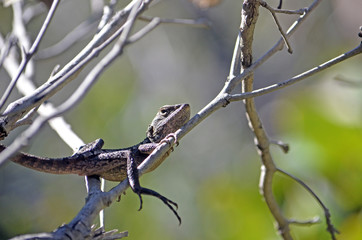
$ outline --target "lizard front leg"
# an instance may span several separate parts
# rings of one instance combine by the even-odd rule
[[[88,143],[80,147],[79,148],[73,155],[74,156],[78,154],[78,155],[82,154],[85,156],[87,156],[94,155],[96,152],[101,150],[104,144],[104,143],[103,139],[99,138],[90,143]],[[86,153],[88,154],[85,154]]]
[[[140,206],[139,210],[141,210],[143,205],[142,194],[150,195],[158,198],[159,199],[170,208],[177,218],[179,222],[180,225],[181,223],[181,219],[177,212],[178,205],[174,202],[155,191],[147,188],[141,187],[139,180],[137,165],[134,159],[133,153],[130,153],[128,158],[127,159],[127,176],[132,190],[139,196],[140,202]]]

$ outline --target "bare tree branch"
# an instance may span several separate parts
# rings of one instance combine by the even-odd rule
[[[332,239],[336,239],[336,238],[335,234],[340,232],[334,227],[334,226],[331,221],[331,215],[329,210],[314,191],[305,183],[300,179],[296,177],[285,171],[278,168],[277,171],[278,171],[294,180],[295,181],[297,182],[308,191],[319,204],[322,208],[324,212],[326,220],[327,225],[327,229],[328,231],[331,235]]]
[[[0,33],[0,43],[1,49],[0,66],[0,70],[2,67],[4,62],[10,51],[12,47],[14,47],[17,42],[17,38],[16,37],[12,35],[8,36],[6,40],[5,41]]]
[[[74,44],[85,38],[96,25],[100,15],[99,13],[95,13],[95,14],[85,21],[80,24],[70,32],[61,40],[57,43],[47,48],[39,50],[38,54],[35,57],[36,60],[49,58],[54,57],[62,53]]]
[[[224,88],[226,89],[222,90],[227,93],[230,93],[232,89],[234,89],[237,84],[246,77],[250,74],[257,68],[269,59],[277,52],[282,50],[284,45],[284,43],[283,38],[280,38],[278,42],[261,57],[253,63],[250,67],[246,69],[241,73],[236,76],[232,75],[229,75],[229,81],[225,84]],[[309,7],[305,9],[305,14],[299,17],[299,19],[294,22],[290,27],[286,33],[287,37],[288,37],[294,33],[301,25],[307,18],[314,9],[318,6],[321,1],[322,0],[315,0]]]
[[[8,159],[12,156],[24,146],[24,143],[26,143],[36,134],[37,134],[44,124],[48,121],[55,117],[59,116],[70,109],[75,106],[75,104],[81,100],[89,90],[90,88],[98,78],[101,72],[103,72],[109,64],[115,60],[119,55],[122,51],[125,44],[131,28],[135,20],[136,16],[142,13],[143,7],[138,8],[141,0],[137,0],[132,8],[129,17],[130,20],[125,23],[122,33],[118,42],[113,48],[111,52],[94,68],[83,82],[79,87],[68,100],[58,107],[56,111],[46,116],[39,116],[30,127],[0,154],[0,167]],[[93,56],[97,54],[100,51],[114,39],[108,39],[105,43],[94,49],[94,51],[81,62],[85,63],[91,60]],[[81,70],[82,63],[76,67],[72,69],[69,73],[65,75],[65,79],[69,75],[73,75],[73,72]],[[137,10],[137,12],[132,12],[133,8]],[[131,15],[131,13],[135,14],[137,15]],[[45,97],[51,97],[46,95]],[[137,8],[134,8],[135,5]],[[40,94],[44,94],[43,92]]]
[[[316,223],[320,223],[320,221],[319,217],[316,217],[312,218],[313,219],[303,221],[299,220],[289,219],[289,223],[295,225],[308,226],[316,224]]]
[[[279,140],[270,140],[270,144],[273,144],[279,147],[280,147],[280,148],[284,153],[288,153],[290,148],[289,145],[290,144],[287,144]]]
[[[40,105],[60,90],[66,84],[75,79],[80,72],[88,62],[89,62],[96,56],[120,34],[128,23],[125,21],[132,7],[136,1],[134,0],[121,11],[115,14],[111,21],[102,29],[78,55],[54,75],[50,77],[50,79],[31,94],[16,101],[9,105],[2,115],[0,125],[0,139],[3,139],[10,131],[14,129],[16,121],[22,118],[31,109]],[[148,7],[152,0],[144,2],[138,11],[141,13]],[[119,28],[115,29],[119,24],[121,24]]]
[[[277,12],[272,8],[264,1],[259,0],[259,1],[261,5],[262,6],[268,10],[269,10],[272,15],[273,18],[277,26],[279,31],[281,34],[285,44],[287,48],[289,53],[293,53],[293,51],[289,42],[286,35],[283,30],[275,13]]]
[[[175,143],[175,136],[179,140],[200,123],[214,112],[222,107],[226,107],[231,102],[244,100],[249,124],[255,136],[255,144],[262,161],[260,181],[260,190],[271,212],[277,223],[280,234],[284,239],[292,239],[289,228],[289,224],[310,225],[319,222],[318,217],[304,222],[286,218],[279,207],[272,192],[272,183],[274,174],[280,172],[291,178],[303,186],[323,208],[329,231],[333,240],[337,231],[332,224],[329,210],[317,195],[304,182],[276,166],[270,151],[270,144],[277,144],[285,153],[290,149],[288,145],[278,141],[271,140],[264,129],[254,102],[254,98],[280,89],[307,78],[340,62],[362,53],[362,44],[350,51],[283,82],[259,89],[253,90],[254,70],[259,67],[278,51],[283,50],[284,43],[291,53],[290,44],[287,39],[304,21],[322,0],[316,0],[307,8],[296,10],[284,10],[274,9],[261,0],[245,0],[243,5],[242,18],[239,35],[236,40],[228,78],[220,92],[184,126],[176,132],[174,137],[169,137],[169,143],[163,142],[138,166],[139,174],[144,174],[160,164],[161,159],[172,147]],[[7,159],[19,150],[36,135],[45,123],[57,120],[63,120],[63,126],[54,128],[63,129],[68,126],[60,116],[75,106],[81,101],[101,75],[123,52],[124,47],[139,40],[162,23],[173,23],[204,27],[207,23],[202,20],[174,19],[141,16],[153,0],[133,0],[121,11],[115,11],[117,1],[111,1],[103,7],[102,19],[98,25],[98,31],[84,49],[59,71],[54,71],[46,83],[36,89],[31,83],[33,67],[26,64],[31,65],[31,58],[36,51],[58,3],[54,1],[46,19],[37,37],[29,51],[24,49],[22,63],[18,63],[14,55],[10,53],[11,45],[6,45],[1,36],[0,45],[4,51],[2,55],[5,68],[13,79],[1,101],[2,106],[10,94],[17,81],[25,80],[30,81],[31,93],[9,105],[0,118],[0,139],[4,138],[8,133],[20,125],[32,123],[30,127],[0,154],[0,166]],[[44,236],[50,238],[63,238],[70,235],[76,239],[82,239],[86,237],[94,239],[122,237],[128,233],[121,233],[113,235],[114,231],[104,232],[103,228],[92,230],[92,225],[99,212],[117,199],[129,186],[128,179],[122,182],[108,192],[103,192],[100,187],[99,178],[87,177],[88,196],[86,204],[71,222]],[[278,27],[282,37],[270,50],[256,61],[252,62],[252,46],[255,25],[258,19],[259,4],[268,9],[271,13]],[[80,85],[67,100],[56,108],[46,101],[68,83],[75,79],[77,75],[93,58],[97,56],[108,46],[114,43],[110,51],[92,68]],[[73,43],[81,39],[83,34],[94,27],[99,15],[90,22],[84,22],[57,44],[47,50],[52,49],[65,50]],[[284,34],[275,13],[294,14],[302,15]],[[131,35],[136,20],[149,21],[147,25]],[[22,15],[21,32],[25,29],[24,19],[21,8],[17,9],[14,3],[15,19]],[[80,146],[83,142],[75,134],[65,138],[77,139],[70,146]],[[232,93],[241,81],[243,85],[242,93],[236,94]],[[42,115],[32,121],[36,110]],[[28,39],[20,42],[27,49]],[[102,2],[93,1],[94,5],[101,6]],[[19,35],[28,38],[25,33]]]
[[[332,59],[324,63],[320,64],[320,65],[300,74],[282,82],[275,84],[269,86],[264,88],[258,89],[252,91],[239,94],[233,94],[226,97],[227,100],[232,102],[235,101],[239,101],[248,98],[260,96],[269,93],[273,92],[286,87],[294,84],[324,70],[333,66],[352,57],[356,56],[362,53],[362,43],[355,48]]]
[[[280,4],[277,8],[273,8],[268,5],[268,8],[270,8],[270,11],[277,13],[290,14],[292,14],[303,15],[307,9],[308,8],[303,8],[296,10],[281,9],[281,1]],[[266,7],[263,5],[267,5],[268,4],[264,1],[260,0],[259,3],[260,1],[261,6]]]
[[[24,52],[24,53],[21,64],[20,64],[17,75],[13,78],[8,86],[8,87],[0,100],[0,110],[4,105],[10,94],[15,86],[15,85],[23,71],[26,67],[29,61],[35,53],[36,52],[41,41],[45,33],[45,32],[49,25],[51,20],[53,17],[56,9],[59,3],[59,0],[54,0],[46,18],[33,44],[30,48],[29,50],[23,48]],[[18,16],[18,18],[14,17],[14,20],[19,20],[13,24],[16,26],[23,26],[22,22],[21,24],[23,18],[22,15],[21,7],[21,3],[17,2],[13,4],[14,12],[14,16]]]
[[[269,148],[270,143],[261,121],[256,110],[254,99],[245,99],[244,102],[245,107],[250,129],[252,130],[255,136],[254,141],[261,159],[262,161],[261,172],[259,186],[260,192],[264,199],[269,209],[277,223],[277,227],[280,235],[287,240],[292,239],[290,232],[288,220],[284,216],[275,199],[272,189],[272,182],[273,176],[276,171],[276,167],[273,159],[270,153]],[[240,27],[241,31],[240,46],[241,51],[240,59],[241,73],[252,65],[252,47],[254,31],[258,16],[259,2],[254,0],[245,0],[243,4],[243,9],[241,13],[241,23]],[[253,73],[251,73],[242,81],[242,91],[243,93],[252,91],[254,79]]]
[[[62,117],[58,117],[49,121],[50,126],[56,131],[59,136],[71,149],[76,150],[80,146],[84,145],[84,143],[72,130],[69,124]],[[39,107],[31,109],[24,117],[14,123],[14,128],[26,124],[31,124],[36,111],[42,116],[46,116],[51,113],[55,111],[54,106],[49,102],[43,104]],[[22,74],[19,79],[17,85],[17,89],[24,95],[29,95],[33,93],[36,89],[35,85],[32,81],[27,74]],[[17,73],[19,66],[15,52],[11,52],[6,58],[4,62],[4,68],[8,73],[10,77],[14,77]],[[0,46],[4,46],[5,42],[0,34]],[[25,38],[22,43],[27,43]]]
[[[205,28],[210,27],[211,23],[206,19],[201,18],[199,19],[193,20],[195,19],[176,19],[164,18],[160,18],[144,16],[141,16],[137,19],[144,21],[151,22],[156,19],[161,23],[180,24],[189,25],[197,27],[201,27]]]

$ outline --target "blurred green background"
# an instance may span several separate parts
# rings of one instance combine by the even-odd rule
[[[177,202],[183,222],[180,227],[170,210],[157,199],[145,196],[143,210],[138,212],[139,198],[129,190],[122,200],[106,209],[106,229],[129,230],[129,239],[280,239],[274,228],[273,219],[258,191],[260,162],[253,143],[253,136],[247,126],[242,102],[230,104],[227,108],[217,111],[185,137],[169,158],[155,171],[142,177],[141,185],[155,190]],[[208,10],[199,10],[186,0],[161,1],[148,11],[146,15],[173,18],[206,18],[213,24],[211,29],[196,28],[180,25],[162,25],[140,41],[126,49],[122,57],[105,72],[85,99],[65,116],[75,132],[87,143],[99,137],[104,139],[106,148],[124,147],[137,143],[144,138],[147,125],[161,105],[185,102],[191,104],[193,115],[212,99],[221,89],[227,75],[240,20],[241,1],[224,0],[219,6]],[[362,239],[362,77],[362,56],[358,56],[291,87],[256,99],[257,107],[270,138],[290,143],[291,151],[285,155],[276,147],[272,147],[272,154],[279,167],[304,180],[318,195],[330,209],[333,222],[340,232],[339,239]],[[0,169],[0,240],[20,234],[50,231],[71,220],[83,205],[86,195],[83,177],[76,176],[55,176],[29,170],[9,162]],[[294,52],[291,56],[283,49],[255,72],[255,89],[289,78],[359,45],[358,29],[362,22],[362,2],[358,0],[333,1],[323,2],[291,39]],[[288,178],[278,174],[274,183],[275,194],[285,214],[292,219],[307,220],[319,215],[322,223],[311,226],[291,226],[294,239],[329,239],[322,210],[304,189]],[[63,1],[40,47],[45,48],[57,42],[89,15],[88,1]],[[56,157],[73,154],[70,150],[47,125],[24,151],[41,156]],[[269,12],[260,8],[260,17],[256,28],[254,48],[254,59],[258,58],[280,38]],[[56,64],[65,65],[87,42],[90,36],[56,57],[38,62],[36,79],[38,86],[45,81]],[[94,65],[94,62],[79,75],[77,81],[66,87],[51,100],[56,106],[66,99]],[[0,31],[4,36],[11,28],[12,8],[0,7]],[[312,1],[284,0],[284,8],[293,9],[308,6]],[[45,16],[41,15],[29,24],[29,34],[34,38]],[[0,93],[10,81],[5,72],[0,69]],[[285,30],[296,17],[281,15],[280,19]],[[344,84],[335,80],[336,75],[361,84]],[[9,143],[18,134],[19,130],[11,133],[5,143]],[[279,1],[266,1],[276,7]],[[107,189],[116,184],[107,182]],[[15,90],[12,101],[19,96]]]

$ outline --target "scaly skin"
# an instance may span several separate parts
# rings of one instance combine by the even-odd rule
[[[11,159],[14,162],[28,168],[43,172],[54,174],[77,174],[83,176],[97,175],[107,180],[114,181],[122,181],[127,178],[127,174],[126,165],[131,152],[137,165],[143,162],[145,158],[149,155],[161,140],[169,134],[174,132],[187,122],[190,117],[190,108],[188,104],[178,104],[176,105],[168,105],[161,107],[159,111],[149,126],[147,132],[147,137],[141,142],[131,147],[119,149],[101,149],[103,145],[103,141],[99,139],[84,146],[74,155],[62,158],[44,158],[24,153],[20,153]],[[0,153],[5,147],[0,145]],[[155,166],[151,171],[158,166]]]
[[[103,143],[103,139],[99,139],[85,145],[72,156],[61,158],[43,158],[24,153],[19,153],[10,160],[25,167],[44,172],[55,174],[76,174],[84,176],[88,176],[95,175],[111,181],[122,181],[128,178],[131,188],[140,197],[140,210],[142,207],[142,199],[141,194],[151,195],[158,198],[171,209],[181,224],[181,219],[176,211],[177,204],[153,190],[141,187],[139,181],[137,166],[144,161],[151,152],[156,148],[160,141],[170,134],[172,134],[186,123],[190,117],[190,108],[188,104],[179,104],[175,105],[166,105],[160,108],[147,130],[147,137],[141,142],[131,147],[120,149],[102,149]],[[0,152],[6,148],[0,144]],[[168,153],[162,157],[162,162],[168,155]],[[150,171],[158,166],[154,166]]]

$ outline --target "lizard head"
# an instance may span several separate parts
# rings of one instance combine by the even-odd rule
[[[184,125],[190,118],[190,108],[189,104],[178,104],[174,105],[166,105],[160,108],[160,109],[149,126],[147,132],[147,136],[151,142],[158,142],[160,141],[169,134],[174,132]]]

